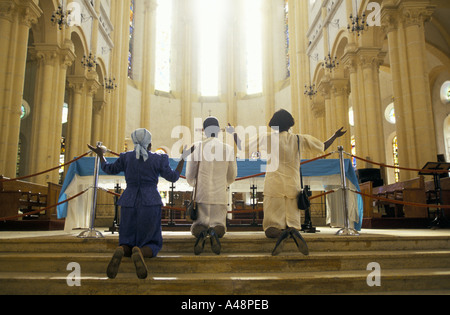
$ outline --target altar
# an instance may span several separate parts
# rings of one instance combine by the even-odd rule
[[[310,162],[304,160],[302,165],[303,183],[310,186],[312,191],[324,191],[335,190],[341,188],[340,165],[339,159],[323,159]],[[94,185],[93,180],[95,157],[84,157],[70,165],[65,178],[58,201],[63,201]],[[57,207],[58,218],[66,218],[65,231],[69,232],[76,228],[88,228],[90,223],[93,189],[88,189],[83,195]],[[265,171],[266,162],[262,160],[237,160],[238,175],[236,180],[229,188],[229,210],[231,210],[231,197],[234,192],[248,192],[251,185],[256,186],[258,191],[262,192],[264,188],[264,175],[252,177]],[[342,190],[326,195],[327,210],[327,223],[334,227],[344,227],[343,196]],[[348,212],[349,220],[356,230],[361,230],[363,214],[363,202],[361,196],[352,192],[348,192]],[[100,169],[98,186],[102,188],[112,190],[118,183],[122,189],[126,189],[126,184],[124,174],[108,175]],[[344,160],[345,172],[349,188],[360,191],[356,174],[349,159]],[[193,191],[184,178],[180,178],[174,185],[174,189],[179,192]],[[157,189],[161,192],[167,192],[171,190],[172,183],[160,178]],[[174,170],[179,160],[169,159],[170,165]],[[107,162],[113,162],[118,158],[107,158]],[[185,167],[181,175],[185,176]]]

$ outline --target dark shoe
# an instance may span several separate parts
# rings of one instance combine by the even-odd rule
[[[215,228],[209,228],[208,231],[208,235],[210,236],[211,248],[214,253],[218,255],[219,255],[221,250],[221,246],[218,235],[214,229]]]
[[[131,257],[136,269],[136,273],[139,279],[144,279],[146,278],[148,273],[144,258],[141,251],[139,247],[133,247],[132,251],[132,255]]]
[[[124,250],[122,247],[118,247],[115,251],[108,265],[107,270],[107,274],[108,278],[113,279],[115,278],[118,272],[121,261],[124,255]]]
[[[296,229],[290,229],[290,234],[294,241],[298,249],[301,253],[305,255],[309,255],[309,250],[306,242],[301,235]]]
[[[285,242],[290,236],[289,230],[284,230],[278,239],[276,244],[272,252],[272,256],[274,256],[279,255],[282,251]]]
[[[201,254],[203,251],[205,243],[205,241],[207,237],[207,231],[205,230],[206,231],[202,231],[197,238],[196,242],[194,246],[194,254],[197,255]]]

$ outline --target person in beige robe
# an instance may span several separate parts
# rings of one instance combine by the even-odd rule
[[[289,131],[295,123],[294,119],[288,111],[282,109],[276,112],[269,123],[272,131],[258,137],[259,151],[266,152],[267,156],[267,167],[264,185],[264,199],[263,203],[264,211],[263,227],[266,237],[279,239],[272,253],[276,255],[280,253],[284,242],[287,238],[292,237],[298,248],[303,254],[308,255],[309,251],[305,242],[298,231],[301,229],[301,213],[298,208],[296,197],[301,189],[300,176],[300,167],[301,155],[308,153],[320,155],[339,137],[345,134],[341,127],[325,143],[310,135],[294,134]],[[248,143],[244,144],[244,151],[256,146],[251,139]],[[240,140],[235,134],[234,138],[238,146],[241,146]],[[234,132],[233,128],[227,132]]]

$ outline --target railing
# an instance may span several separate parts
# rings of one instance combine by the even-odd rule
[[[340,188],[324,192],[309,198],[311,200],[325,196],[339,191],[343,191],[343,203],[344,227],[337,232],[336,235],[353,236],[360,235],[357,231],[350,227],[348,212],[347,194],[350,192],[374,199],[404,205],[412,205],[420,207],[430,207],[430,204],[426,204],[414,203],[386,198],[374,195],[369,195],[356,190],[352,189],[347,186],[347,179],[345,173],[344,158],[344,154],[354,158],[384,167],[394,168],[409,171],[415,171],[433,174],[449,173],[447,170],[428,170],[409,168],[394,166],[367,160],[345,152],[342,146],[338,146],[338,150],[307,161],[303,161],[301,165],[315,161],[320,159],[324,159],[335,153],[339,153],[341,185]],[[98,186],[99,177],[100,161],[97,155],[95,162],[93,181],[93,185],[65,200],[50,206],[20,215],[0,218],[0,221],[8,221],[15,220],[22,217],[36,214],[69,202],[74,199],[81,196],[90,189],[94,189],[91,211],[91,219],[90,226],[87,230],[82,232],[78,237],[83,238],[103,238],[102,234],[94,229],[94,224],[96,208],[97,194],[98,189],[102,189],[118,198],[121,195]],[[62,165],[38,173],[11,179],[2,179],[0,182],[5,182],[21,180],[44,174],[61,168],[69,165],[90,154],[93,151],[88,151],[82,155]],[[257,209],[239,210],[235,209],[227,212],[233,214],[262,212],[263,208],[255,208]],[[173,211],[185,212],[187,210],[182,207],[164,206],[161,208]],[[235,181],[240,181],[265,175],[265,173],[260,173],[238,178]],[[431,206],[440,209],[450,209],[450,205],[435,204]],[[119,154],[108,150],[112,155],[119,156]]]

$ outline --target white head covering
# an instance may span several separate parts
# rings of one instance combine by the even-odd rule
[[[144,128],[139,128],[141,129],[136,129],[131,135],[132,140],[135,146],[136,158],[139,159],[141,154],[145,162],[148,158],[148,152],[147,150],[148,146],[151,142],[151,138],[152,138],[151,134],[148,130]]]

